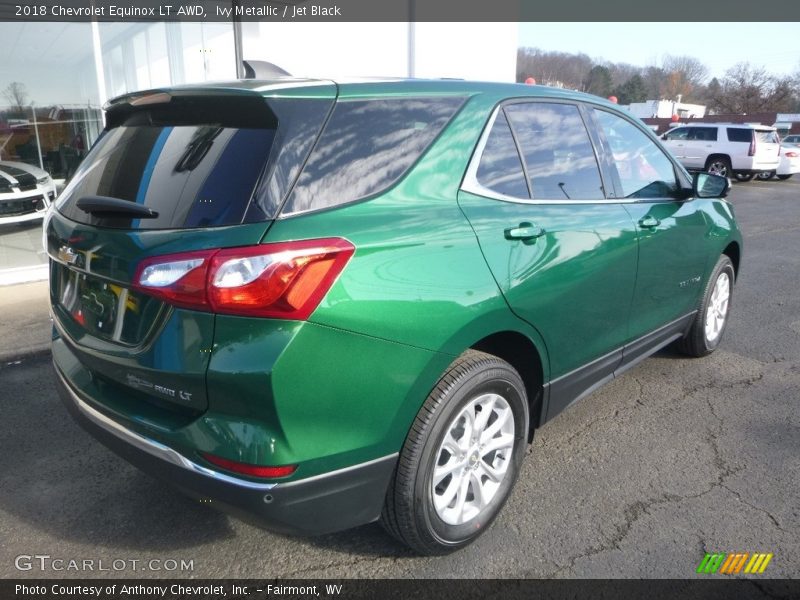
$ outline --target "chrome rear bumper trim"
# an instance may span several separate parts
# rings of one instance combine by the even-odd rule
[[[80,398],[57,367],[56,373],[77,409],[88,419],[111,434],[135,447],[160,459],[200,475],[225,483],[252,490],[267,491],[275,487],[277,483],[257,483],[223,474],[193,462],[171,448],[165,445],[134,432],[95,409]]]

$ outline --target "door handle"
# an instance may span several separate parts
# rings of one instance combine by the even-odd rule
[[[533,240],[545,234],[545,230],[543,228],[529,222],[522,222],[517,227],[509,228],[504,230],[504,237],[509,240]]]
[[[639,226],[643,228],[654,228],[658,226],[661,221],[655,217],[648,215],[639,220]]]

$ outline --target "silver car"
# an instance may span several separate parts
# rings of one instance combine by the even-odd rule
[[[39,219],[43,217],[56,195],[56,187],[50,175],[42,169],[25,163],[8,161],[0,161],[0,224],[17,223]]]

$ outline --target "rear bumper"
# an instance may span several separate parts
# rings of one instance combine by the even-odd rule
[[[189,495],[213,506],[282,533],[309,535],[318,535],[346,529],[374,521],[379,518],[387,488],[397,460],[396,453],[358,465],[289,483],[265,483],[242,479],[203,466],[163,444],[131,430],[93,407],[76,392],[56,366],[58,392],[70,413],[87,431],[112,450],[145,472],[166,481]]]

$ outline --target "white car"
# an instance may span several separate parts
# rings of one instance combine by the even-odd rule
[[[25,163],[8,161],[0,161],[0,225],[42,219],[56,195],[56,188],[54,182],[47,172],[37,167]]]
[[[778,168],[780,141],[775,128],[761,125],[735,123],[694,123],[675,127],[662,136],[663,144],[687,169],[700,170],[727,177],[735,177],[741,181],[749,181],[757,173],[774,171]]]
[[[781,143],[785,145],[800,145],[800,134],[790,134],[783,138]]]
[[[792,175],[800,173],[800,142],[795,144],[783,140],[780,152],[780,162],[778,168],[774,171],[765,172],[758,175],[758,179],[767,180],[777,175],[778,179],[784,180],[789,179]]]

